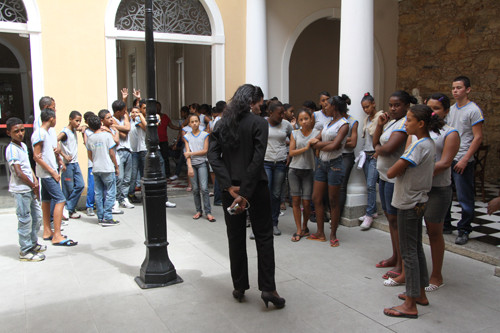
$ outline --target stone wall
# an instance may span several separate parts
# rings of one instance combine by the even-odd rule
[[[500,179],[499,167],[500,129],[500,19],[500,0],[402,0],[399,4],[398,69],[397,87],[409,91],[418,87],[423,98],[434,92],[446,93],[451,99],[451,82],[458,74],[470,77],[472,85],[471,99],[476,102],[483,111],[485,118],[483,143],[490,145],[486,171],[488,181],[498,183]]]

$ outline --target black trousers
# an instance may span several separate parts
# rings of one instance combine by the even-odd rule
[[[160,142],[159,145],[160,148],[160,152],[164,161],[165,175],[168,178],[170,175],[170,171],[169,152],[170,148],[169,146],[169,142],[167,141],[163,142]]]
[[[250,216],[252,222],[251,226],[254,233],[258,257],[258,288],[262,291],[272,291],[276,290],[275,279],[275,267],[273,237],[273,226],[271,216],[270,194],[266,182],[260,182],[257,186],[255,191],[252,197],[248,199],[250,203],[250,207],[247,212]],[[246,214],[230,215],[227,210],[234,200],[226,190],[223,194],[223,203],[229,246],[229,252],[231,272],[234,289],[243,290],[249,289],[248,266],[248,261],[246,247]]]

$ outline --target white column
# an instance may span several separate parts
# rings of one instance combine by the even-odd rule
[[[339,60],[339,95],[346,94],[351,98],[352,102],[349,113],[359,121],[358,132],[358,144],[355,151],[357,155],[362,145],[362,122],[365,116],[360,103],[364,93],[369,92],[373,95],[374,79],[374,47],[373,0],[342,0],[341,5],[340,57]],[[346,207],[354,207],[366,205],[366,184],[362,170],[357,170],[354,165],[350,178],[347,193]]]
[[[247,0],[246,31],[246,83],[248,83],[260,86],[266,99],[268,92],[268,73],[267,50],[267,35],[266,0]]]

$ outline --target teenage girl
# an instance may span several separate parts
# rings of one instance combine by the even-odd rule
[[[425,294],[425,288],[429,282],[425,256],[422,245],[422,220],[429,192],[432,186],[436,151],[434,142],[430,137],[429,130],[439,134],[445,122],[427,106],[421,104],[412,106],[408,112],[405,127],[408,135],[415,135],[417,140],[408,146],[401,158],[386,172],[389,179],[396,178],[392,205],[398,209],[397,216],[400,249],[404,264],[404,269],[406,276],[406,292],[397,296],[405,302],[401,305],[384,309],[384,315],[395,317],[418,318],[417,304],[428,306],[429,302]]]
[[[377,268],[396,267],[383,275],[383,279],[395,278],[401,275],[402,265],[399,249],[398,233],[397,228],[397,211],[395,207],[391,205],[393,194],[395,180],[387,177],[387,171],[400,157],[404,151],[407,135],[404,124],[406,119],[406,115],[411,103],[417,103],[416,98],[403,91],[396,91],[390,96],[389,103],[389,112],[382,114],[378,119],[377,125],[373,137],[373,144],[375,151],[374,157],[377,158],[377,169],[379,173],[379,191],[382,207],[389,223],[393,254],[389,259],[383,260],[376,264]]]
[[[351,172],[355,161],[354,150],[357,145],[358,133],[358,128],[359,122],[347,113],[347,107],[345,111],[342,115],[349,123],[349,130],[347,136],[346,142],[342,150],[343,167],[344,171],[344,177],[343,182],[341,186],[339,202],[340,210],[340,216],[342,216],[344,208],[347,195],[347,187]],[[345,102],[349,105],[351,104],[351,99]]]
[[[192,130],[183,137],[186,151],[184,154],[186,158],[188,169],[188,175],[191,179],[191,183],[193,190],[194,201],[197,212],[192,218],[196,220],[203,216],[203,212],[201,198],[203,196],[203,207],[207,216],[207,219],[211,222],[215,222],[216,220],[211,214],[211,209],[208,188],[208,181],[207,154],[209,142],[208,137],[208,133],[200,130],[200,120],[197,114],[191,114],[188,118],[188,123]],[[200,186],[201,188],[201,197],[200,195]]]
[[[335,96],[329,99],[325,104],[326,116],[332,117],[331,122],[327,123],[319,135],[315,138],[311,140],[311,146],[320,151],[318,165],[315,174],[315,179],[313,189],[313,201],[316,209],[317,229],[317,233],[309,235],[308,239],[325,242],[326,240],[324,230],[324,213],[323,196],[327,191],[329,200],[331,216],[331,223],[330,244],[333,248],[339,246],[339,241],[336,234],[340,217],[339,194],[344,175],[342,160],[342,150],[349,128],[349,122],[341,115],[347,111],[347,102],[350,98],[344,94],[341,96]]]
[[[289,155],[292,159],[289,168],[288,177],[290,188],[290,194],[292,198],[293,212],[297,230],[293,235],[291,241],[295,242],[299,241],[302,237],[309,235],[309,230],[306,226],[310,216],[310,208],[314,177],[314,152],[309,142],[321,132],[314,128],[314,122],[311,111],[304,108],[299,112],[297,123],[301,129],[294,130],[290,139],[290,150]],[[301,227],[301,200],[303,209],[302,217],[303,219]]]
[[[363,123],[362,136],[362,151],[365,157],[365,161],[363,165],[363,169],[367,185],[367,205],[365,215],[359,218],[362,223],[360,226],[361,230],[367,230],[371,227],[373,220],[377,215],[376,192],[376,186],[379,175],[376,167],[377,161],[374,157],[375,151],[373,143],[373,136],[378,122],[378,118],[383,112],[382,110],[377,112],[375,101],[371,94],[367,91],[364,95],[361,101],[361,105],[366,115]]]

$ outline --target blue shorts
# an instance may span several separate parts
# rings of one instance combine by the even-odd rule
[[[327,182],[329,186],[339,186],[343,183],[344,175],[343,163],[342,156],[338,156],[340,157],[333,159],[329,161],[323,161],[319,158],[317,168],[315,172],[314,180],[321,182]]]
[[[392,215],[397,215],[397,210],[398,209],[393,206],[392,205],[392,201],[394,189],[394,183],[387,182],[382,180],[383,179],[379,179],[379,192],[382,208],[385,213]]]
[[[56,204],[66,202],[65,195],[64,197],[60,184],[52,177],[47,178],[41,178],[41,196],[42,202],[49,202],[53,199]]]

